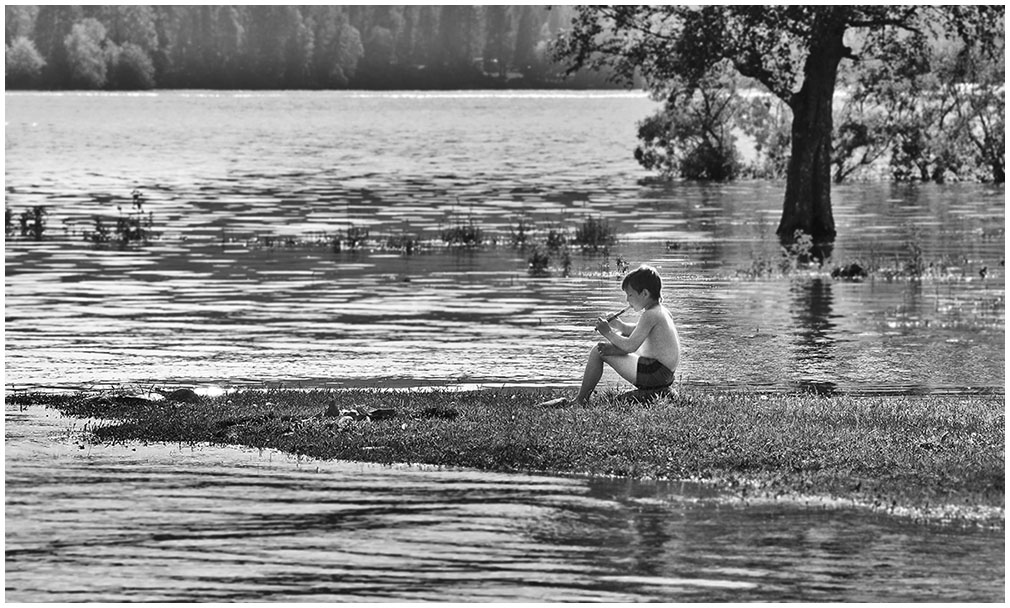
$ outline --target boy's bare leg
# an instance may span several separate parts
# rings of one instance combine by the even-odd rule
[[[590,395],[597,385],[602,377],[604,362],[599,347],[594,346],[591,351],[588,358],[581,387],[578,395],[574,402],[578,404],[583,404],[587,402]]]

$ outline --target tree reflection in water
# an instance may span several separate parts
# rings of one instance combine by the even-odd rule
[[[833,377],[837,363],[835,359],[835,351],[836,339],[834,335],[836,324],[834,320],[833,307],[832,280],[819,278],[792,282],[790,289],[791,296],[790,311],[795,321],[793,333],[795,340],[794,358],[801,373],[800,386],[817,394],[830,394],[835,391],[836,383],[825,379]]]

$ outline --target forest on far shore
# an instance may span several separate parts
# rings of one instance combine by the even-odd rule
[[[618,86],[608,80],[609,73],[585,70],[564,79],[564,67],[552,59],[548,42],[573,19],[574,6],[385,6],[193,6],[5,6],[5,80],[7,89],[133,90],[186,88],[237,89],[438,89],[465,88],[612,88]]]

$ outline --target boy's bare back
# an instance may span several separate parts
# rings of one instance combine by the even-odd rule
[[[638,325],[646,324],[650,328],[644,341],[637,352],[641,356],[653,358],[658,360],[671,370],[676,370],[680,357],[680,346],[678,333],[671,315],[665,306],[657,305],[643,311]]]

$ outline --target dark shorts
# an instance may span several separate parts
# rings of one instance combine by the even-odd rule
[[[641,389],[651,389],[668,387],[674,382],[674,372],[656,359],[645,357],[639,357],[638,361],[635,387]]]

